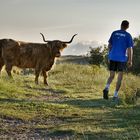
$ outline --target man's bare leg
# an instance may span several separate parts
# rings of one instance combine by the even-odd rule
[[[110,85],[112,82],[115,76],[115,71],[110,71],[110,75],[107,81],[107,83],[104,90],[103,91],[103,97],[104,99],[108,99],[108,94],[110,86]]]
[[[105,89],[109,90],[110,85],[112,82],[115,76],[115,71],[110,71],[110,75],[107,81],[107,83]]]
[[[123,72],[119,72],[118,75],[116,86],[116,88],[114,93],[114,97],[118,97],[118,92],[121,86],[122,81],[123,77]]]

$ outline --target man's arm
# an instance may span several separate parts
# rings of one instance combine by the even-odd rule
[[[109,42],[108,47],[109,52],[110,52],[112,47],[110,43]]]
[[[128,60],[127,64],[128,62],[128,67],[131,67],[132,65],[133,53],[133,48],[131,47],[129,48],[128,49]]]

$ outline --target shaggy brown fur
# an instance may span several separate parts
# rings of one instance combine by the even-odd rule
[[[16,66],[22,68],[34,68],[35,70],[35,83],[38,84],[38,78],[40,73],[42,72],[44,79],[44,84],[48,85],[47,80],[47,72],[51,69],[53,64],[56,57],[60,57],[61,55],[61,50],[63,50],[66,46],[67,48],[67,43],[71,43],[75,35],[72,37],[71,41],[67,42],[60,41],[58,40],[50,41],[46,41],[43,35],[44,34],[41,34],[43,38],[44,41],[48,43],[30,43],[12,40],[13,39],[4,39],[0,40],[0,72],[4,64],[8,75],[11,77],[12,77],[11,72],[13,66]]]

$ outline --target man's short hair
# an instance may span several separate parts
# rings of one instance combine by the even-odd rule
[[[121,27],[126,28],[130,27],[129,26],[129,22],[127,20],[123,20],[121,24]]]

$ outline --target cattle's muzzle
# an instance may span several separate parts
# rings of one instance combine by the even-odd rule
[[[56,57],[60,57],[61,55],[61,53],[57,53],[56,56]]]

